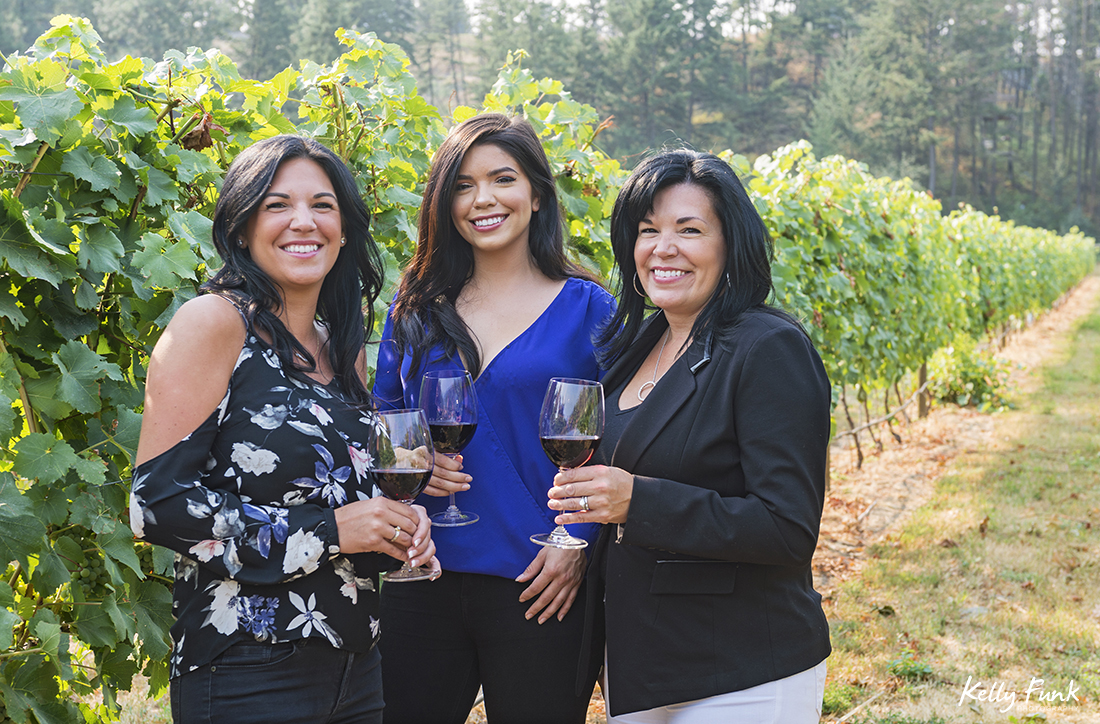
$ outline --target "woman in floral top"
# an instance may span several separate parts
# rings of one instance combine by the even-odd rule
[[[381,290],[381,262],[368,230],[368,216],[349,171],[337,157],[314,140],[281,135],[257,143],[240,153],[228,170],[214,215],[213,238],[225,264],[203,288],[209,293],[182,304],[153,351],[148,372],[144,415],[131,496],[131,523],[136,536],[177,551],[171,678],[172,711],[175,722],[380,722],[382,702],[377,642],[379,631],[376,573],[390,566],[381,554],[416,565],[436,559],[424,509],[384,499],[372,483],[365,446],[376,419],[365,383],[364,314]]]

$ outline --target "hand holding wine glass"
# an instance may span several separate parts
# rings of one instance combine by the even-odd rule
[[[471,376],[464,370],[433,370],[425,374],[421,384],[419,401],[426,414],[435,451],[453,458],[470,442],[477,428],[477,403]],[[439,527],[460,527],[476,522],[480,518],[477,514],[459,509],[455,502],[455,494],[451,491],[447,510],[431,515],[432,525]]]
[[[377,484],[387,498],[411,505],[413,501],[423,490],[431,476],[434,463],[434,454],[426,417],[421,409],[382,411],[378,413],[380,423],[370,443],[371,470]],[[436,576],[436,571],[424,566],[414,569],[406,562],[399,571],[383,574],[382,579],[387,582],[404,582],[430,579]],[[395,539],[399,533],[399,528],[395,533]]]
[[[550,460],[562,471],[584,465],[596,450],[602,437],[604,422],[604,401],[602,384],[593,381],[553,377],[549,383],[540,413],[539,432],[543,448]],[[588,541],[569,535],[563,525],[558,525],[550,534],[531,535],[531,540],[540,545],[562,548],[585,548]]]

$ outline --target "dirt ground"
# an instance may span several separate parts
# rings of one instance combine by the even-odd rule
[[[897,444],[885,429],[876,432],[885,449],[876,455],[866,433],[862,436],[865,459],[860,470],[855,468],[856,456],[851,448],[850,437],[834,442],[831,452],[831,486],[827,493],[819,540],[813,563],[816,589],[828,600],[839,582],[859,572],[866,546],[878,542],[931,497],[935,484],[955,457],[963,451],[994,447],[994,417],[971,409],[952,406],[934,407],[926,418],[893,427],[903,440]],[[1091,275],[1068,294],[1057,308],[1036,319],[1032,325],[1012,336],[996,356],[1010,364],[1009,397],[1033,390],[1039,382],[1038,363],[1051,353],[1054,342],[1081,317],[1091,312],[1100,293],[1100,277]],[[906,409],[915,418],[915,404]]]

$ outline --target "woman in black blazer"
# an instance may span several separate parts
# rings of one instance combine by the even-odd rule
[[[559,473],[549,497],[559,523],[606,522],[593,555],[588,604],[592,647],[605,647],[604,689],[611,722],[732,722],[796,724],[819,721],[829,643],[828,625],[812,583],[811,566],[822,512],[831,399],[829,380],[813,345],[796,320],[765,304],[771,292],[771,241],[759,215],[733,171],[716,156],[677,149],[644,160],[621,189],[612,218],[612,245],[625,284],[618,310],[601,342],[613,365],[603,381],[607,394],[607,426],[594,465]],[[659,311],[643,321],[647,299]]]

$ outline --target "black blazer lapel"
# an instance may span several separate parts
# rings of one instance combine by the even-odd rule
[[[642,454],[696,392],[696,374],[709,363],[711,345],[708,339],[706,343],[693,343],[681,358],[677,360],[646,398],[645,406],[635,414],[624,430],[616,449],[612,453],[610,464],[628,471],[632,470]],[[641,351],[626,356],[622,363],[628,367],[630,375],[639,365],[638,355],[648,353],[656,339],[667,326],[662,315],[660,324],[651,323],[634,347]],[[611,371],[617,371],[618,364]],[[620,371],[620,376],[628,374]]]

